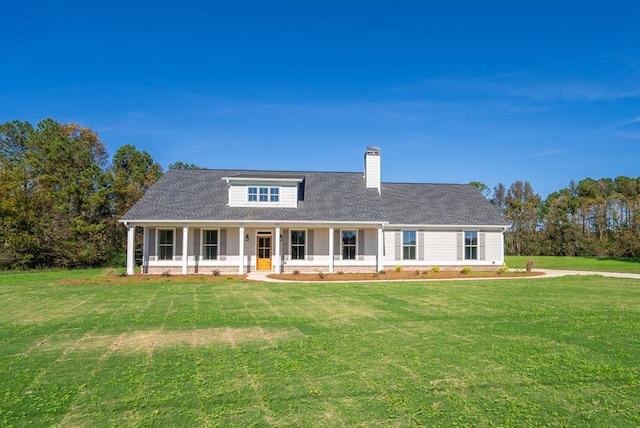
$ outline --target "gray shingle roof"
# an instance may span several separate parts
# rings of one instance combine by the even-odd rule
[[[387,220],[390,224],[437,225],[507,225],[493,205],[484,197],[474,185],[446,184],[417,184],[395,183],[382,183],[381,191],[384,211]]]
[[[466,185],[413,184],[382,183],[382,196],[374,189],[366,189],[364,173],[319,172],[247,171],[243,170],[169,170],[157,183],[150,187],[143,197],[123,216],[122,221],[263,221],[388,222],[396,224],[506,225],[492,206],[474,186]],[[290,178],[295,179],[304,178],[304,200],[299,200],[297,208],[261,207],[228,207],[228,184],[222,177]]]

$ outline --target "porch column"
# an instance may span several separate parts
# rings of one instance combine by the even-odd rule
[[[142,264],[141,273],[146,274],[148,273],[149,253],[149,232],[148,227],[143,227],[143,249]]]
[[[127,275],[135,275],[135,226],[131,224],[126,224],[127,230],[127,266],[126,271]]]
[[[188,233],[189,230],[188,225],[184,225],[183,227],[183,231],[182,264],[182,274],[185,275],[188,273]]]
[[[281,230],[280,225],[276,225],[275,230],[275,239],[274,262],[274,272],[280,273],[281,259],[280,252],[281,254],[281,242],[280,238],[281,234]]]
[[[334,230],[333,226],[329,226],[329,273],[334,273]]]
[[[383,228],[381,224],[378,228],[377,233],[378,238],[377,259],[377,271],[381,271],[384,270],[384,263],[383,259],[384,251],[384,239]]]
[[[239,267],[238,273],[241,275],[245,274],[244,273],[244,254],[245,230],[243,225],[240,225],[239,232],[239,264],[238,269]]]

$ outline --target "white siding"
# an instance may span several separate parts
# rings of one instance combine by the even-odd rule
[[[498,231],[487,231],[485,235],[486,262],[491,263],[495,262],[496,265],[501,265],[504,263],[502,249],[502,233]]]
[[[313,231],[313,250],[314,260],[323,255],[326,255],[328,260],[329,246],[329,233],[328,229],[308,229]]]
[[[254,182],[250,183],[236,182],[231,182],[229,189],[229,206],[254,206],[277,207],[297,207],[297,199],[298,195],[297,184],[293,183],[266,183]],[[248,187],[275,187],[279,188],[279,202],[248,202]]]
[[[391,230],[384,230],[384,260],[387,264],[395,262],[395,231]]]
[[[239,228],[230,227],[228,228],[222,227],[220,229],[226,229],[226,250],[227,256],[237,256],[239,253]],[[246,244],[245,242],[245,251],[247,251]],[[229,257],[226,258],[229,260]]]
[[[458,261],[457,260],[457,245],[456,241],[457,237],[457,231],[425,231],[425,262],[429,264],[433,263],[440,264]]]
[[[377,252],[377,229],[364,229],[364,240],[365,238],[364,245],[364,255],[368,256],[372,255],[375,256]]]
[[[365,155],[365,166],[366,188],[376,188],[380,192],[381,171],[380,173],[381,167],[380,156],[378,152],[378,154],[370,154],[368,151]]]

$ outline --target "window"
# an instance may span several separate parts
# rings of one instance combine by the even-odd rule
[[[403,260],[416,260],[416,231],[403,231],[402,236],[403,242],[402,240],[403,250]]]
[[[477,260],[478,256],[478,232],[474,231],[464,231],[464,256],[465,260]]]
[[[279,187],[248,187],[248,202],[279,202]]]
[[[268,200],[268,188],[261,187],[260,189],[259,187],[259,201],[262,202],[267,202]]]
[[[249,202],[253,202],[257,201],[257,188],[255,187],[249,187],[248,190],[248,200]]]
[[[270,202],[279,202],[279,188],[270,188]]]
[[[341,243],[342,247],[342,260],[356,260],[356,250],[357,230],[343,230]]]
[[[203,230],[202,239],[202,251],[203,259],[208,260],[214,260],[218,258],[218,230]]]
[[[305,239],[306,238],[304,230],[291,230],[291,260],[305,260]]]
[[[173,230],[164,229],[160,229],[158,232],[158,254],[159,260],[173,260]]]

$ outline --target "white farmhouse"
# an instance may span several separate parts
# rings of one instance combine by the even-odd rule
[[[496,269],[504,264],[503,234],[508,225],[474,185],[381,183],[380,150],[376,147],[367,147],[364,172],[315,172],[236,170],[169,170],[121,219],[128,229],[127,274],[134,274],[135,226],[143,228],[142,272],[152,274],[167,272],[182,274],[219,272],[241,274],[256,270],[279,272],[370,272],[402,266],[406,270],[428,269],[433,266],[448,268]]]

